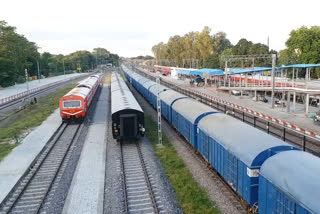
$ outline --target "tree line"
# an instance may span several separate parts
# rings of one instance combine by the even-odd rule
[[[190,32],[182,36],[177,35],[170,37],[167,43],[160,42],[151,48],[156,60],[173,62],[172,66],[185,67],[194,66],[194,61],[197,61],[197,67],[216,68],[224,68],[224,56],[233,55],[277,54],[278,58],[277,63],[279,65],[283,64],[314,63],[320,63],[320,26],[315,26],[308,28],[303,26],[296,30],[292,30],[289,38],[286,42],[286,49],[282,50],[278,53],[274,50],[269,50],[268,46],[264,44],[251,42],[244,38],[240,39],[237,44],[233,45],[227,37],[226,33],[221,32],[211,35],[211,30],[209,27],[205,27],[201,32]],[[271,66],[271,60],[261,59],[256,59],[254,62],[250,61],[237,61],[231,62],[231,67],[246,67],[254,65],[255,66]],[[317,74],[319,77],[319,70]]]
[[[80,67],[82,71],[96,68],[97,65],[102,64],[111,63],[114,65],[118,65],[119,56],[111,53],[104,48],[95,48],[92,52],[84,50],[74,52],[68,55],[55,55],[47,52],[41,53],[37,52],[39,47],[35,43],[30,41],[24,36],[17,33],[15,27],[9,25],[4,21],[0,21],[0,86],[5,87],[13,85],[16,83],[20,83],[25,82],[25,77],[24,70],[28,69],[29,76],[38,76],[38,64],[39,66],[41,75],[47,77],[62,74],[66,71],[69,73],[74,71]]]

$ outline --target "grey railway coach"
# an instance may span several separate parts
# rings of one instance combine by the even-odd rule
[[[112,124],[112,130],[113,138],[118,140],[137,139],[144,135],[145,130],[144,127],[144,113],[124,81],[120,75],[116,73],[112,73],[111,80],[111,102]]]

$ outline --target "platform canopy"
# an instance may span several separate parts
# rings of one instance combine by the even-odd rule
[[[246,69],[238,68],[231,68],[230,70],[230,74],[235,74],[248,73],[259,72],[266,71],[270,71],[273,69],[270,67],[255,67],[251,68],[244,68]]]
[[[177,72],[178,74],[189,75],[198,75],[202,77],[206,76],[223,75],[223,70],[219,69],[212,69],[208,68],[204,68],[202,69],[198,69],[194,70],[190,69],[178,69]]]
[[[192,75],[191,72],[195,70],[187,69],[177,69],[177,73],[179,74],[186,75]]]
[[[277,67],[277,69],[281,69],[294,68],[307,68],[316,67],[320,67],[320,64],[296,64],[292,65],[286,65]]]
[[[243,74],[250,73],[254,73],[267,71],[271,71],[273,69],[270,67],[254,67],[250,68],[230,68],[230,73],[228,73],[228,75]],[[225,74],[223,73],[221,74],[217,75],[219,76],[223,76]],[[276,69],[276,72],[280,71]]]
[[[221,69],[214,69],[205,68],[197,70],[191,72],[191,75],[199,75],[203,77],[205,75],[212,76],[216,75],[220,75],[224,73],[223,72]]]

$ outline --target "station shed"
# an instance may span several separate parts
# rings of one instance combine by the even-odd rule
[[[309,105],[310,95],[319,96],[320,94],[320,81],[315,82],[311,80],[311,71],[316,68],[320,68],[320,64],[294,64],[292,65],[283,65],[276,68],[280,71],[282,78],[284,75],[287,79],[286,83],[281,83],[281,86],[289,88],[287,91],[287,96],[288,102],[289,104],[292,92],[293,96],[293,110],[295,113],[296,105],[296,101],[297,93],[301,94],[304,98],[305,102],[305,113],[308,114],[309,112]],[[288,113],[291,109],[287,109]],[[291,77],[288,76],[293,76]]]

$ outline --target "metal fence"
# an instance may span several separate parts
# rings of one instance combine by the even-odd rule
[[[4,98],[0,99],[0,105],[3,105],[10,102],[26,96],[29,94],[37,92],[55,85],[57,85],[64,82],[77,79],[80,77],[78,76],[74,76],[76,77],[73,77],[61,80],[44,85],[43,85],[39,87],[33,88],[28,91],[27,90]]]

